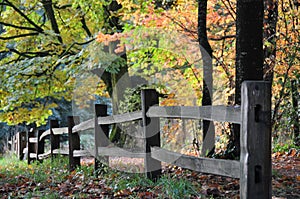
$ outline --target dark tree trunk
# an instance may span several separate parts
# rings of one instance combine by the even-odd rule
[[[294,139],[294,143],[296,146],[300,146],[300,132],[299,134],[300,128],[298,106],[299,95],[297,87],[297,83],[296,80],[292,80],[291,82],[292,98],[293,114],[292,119],[293,117],[293,127]]]
[[[213,81],[212,72],[213,74],[212,65],[212,49],[208,41],[207,35],[207,31],[206,27],[207,25],[206,21],[207,13],[207,0],[198,0],[198,36],[200,47],[201,54],[203,62],[203,89],[202,104],[203,106],[212,104],[212,89]],[[204,120],[203,123],[203,141],[202,154],[205,155],[214,151],[214,136],[215,135],[213,122],[208,121]]]
[[[130,87],[130,81],[128,73],[128,67],[125,61],[124,63],[123,61],[124,65],[120,66],[118,73],[110,73],[109,76],[104,78],[103,80],[105,81],[109,81],[108,85],[112,86],[109,89],[112,99],[113,110],[113,114],[118,114],[119,112],[119,102],[124,99],[124,92],[127,87]],[[111,14],[119,10],[122,6],[118,4],[116,0],[113,0],[110,4],[109,6],[105,7],[106,13],[106,23],[108,24],[107,31],[108,34],[113,34],[114,32],[113,31],[119,32],[123,32],[123,27],[119,21],[119,18]],[[122,138],[121,131],[121,129],[117,126],[119,125],[115,125],[112,130],[110,137],[111,141],[116,142],[122,142],[121,145],[125,143],[125,137]],[[112,41],[110,45],[107,50],[111,53],[113,53],[117,46],[118,42],[113,43]],[[125,52],[119,56],[126,60],[127,59],[126,54]],[[118,81],[122,80],[122,82]]]
[[[238,0],[237,3],[236,35],[236,77],[235,104],[240,106],[241,102],[241,83],[245,80],[263,80],[263,61],[264,57],[263,48],[263,23],[264,7],[263,0]],[[240,129],[239,125],[233,125],[234,127],[231,139],[233,143],[235,155],[238,156],[240,152]]]

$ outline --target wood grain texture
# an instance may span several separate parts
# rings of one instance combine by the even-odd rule
[[[86,130],[93,129],[95,125],[94,124],[94,119],[90,119],[85,121],[84,121],[76,125],[72,128],[72,132],[75,133]]]
[[[185,168],[200,172],[207,173],[224,176],[235,178],[239,178],[240,176],[240,165],[239,161],[231,160],[216,159],[208,158],[200,158],[181,154],[157,147],[151,147],[151,154],[152,158],[184,168]]]
[[[80,157],[74,157],[74,150],[80,150],[80,138],[78,133],[77,132],[73,133],[72,130],[76,123],[79,123],[80,118],[78,117],[80,116],[69,116],[68,119],[68,128],[69,146],[69,170],[72,171],[76,169],[76,167],[80,166]]]
[[[159,104],[159,100],[158,93],[153,89],[145,89],[147,90],[142,90],[141,94],[142,108],[142,124],[143,132],[145,140],[144,151],[145,152],[144,157],[145,173],[148,178],[155,181],[160,176],[162,171],[161,168],[161,162],[151,157],[151,147],[160,147],[160,123],[159,118],[156,118],[147,116],[147,112],[148,112],[150,107],[154,106]]]
[[[269,199],[272,198],[271,189],[271,148],[271,87],[270,83],[255,81],[245,81],[242,85],[242,121],[240,143],[241,141],[241,156],[240,161],[241,165],[240,192],[241,198]]]
[[[145,157],[145,153],[140,151],[135,151],[131,149],[127,149],[116,147],[98,147],[98,155],[104,156],[117,157],[121,157],[138,158],[143,158]]]
[[[211,121],[226,122],[237,123],[241,123],[241,114],[240,107],[227,106],[223,106],[219,105],[221,106],[163,106],[165,107],[159,106],[154,106],[150,107],[147,113],[148,118],[149,117],[172,118],[197,119],[203,119]]]
[[[133,112],[115,115],[102,117],[98,117],[98,125],[109,125],[113,124],[120,123],[128,122],[138,120],[142,118],[142,112],[140,111],[136,111],[138,112]],[[74,126],[72,130],[74,133],[77,132],[92,129],[95,127],[94,119],[92,119],[85,121],[80,123],[80,124]]]
[[[137,112],[132,112],[121,114],[115,115],[104,117],[98,117],[98,124],[101,125],[111,124],[127,122],[133,121],[137,120],[142,119],[142,112],[140,111],[135,111]]]
[[[103,164],[109,165],[109,156],[99,157],[98,148],[99,147],[106,147],[109,143],[109,126],[107,125],[99,125],[98,118],[101,117],[106,117],[107,115],[107,105],[95,104],[94,127],[95,125],[94,132],[94,144],[95,148],[94,153],[95,161],[94,166],[94,170],[96,171],[104,167],[101,166],[103,162]]]
[[[91,151],[85,150],[74,150],[73,152],[73,156],[76,157],[86,157],[91,156],[93,155],[89,152]]]

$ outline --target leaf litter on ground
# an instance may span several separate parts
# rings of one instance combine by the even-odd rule
[[[25,163],[19,163],[15,159],[13,163],[0,164],[0,199],[17,198],[146,198],[239,198],[239,180],[232,178],[200,173],[184,169],[174,166],[168,165],[163,168],[163,178],[154,183],[146,179],[143,174],[131,174],[107,169],[102,173],[95,175],[91,161],[86,160],[89,162],[69,174],[67,166],[62,160],[62,165],[53,166],[50,161],[41,164],[37,163],[29,166]],[[300,198],[300,152],[292,148],[289,152],[279,152],[272,154],[272,164],[273,168],[272,177],[272,191],[273,199],[289,199]],[[43,171],[45,176],[39,176]],[[51,170],[46,167],[51,165]]]

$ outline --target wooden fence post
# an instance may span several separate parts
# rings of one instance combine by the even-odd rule
[[[23,156],[23,151],[26,146],[26,132],[18,132],[16,135],[16,153],[19,160],[23,160],[24,154]]]
[[[20,140],[21,138],[20,143],[21,141],[20,145],[21,149],[20,154],[20,160],[23,160],[24,158],[24,152],[23,154],[25,147],[26,149],[27,143],[26,132],[21,132]]]
[[[12,137],[12,153],[15,153],[15,155],[17,150],[16,147],[17,149],[16,140],[16,135],[15,133]]]
[[[28,132],[27,142],[28,144],[27,148],[28,146],[27,162],[28,164],[32,163],[30,162],[36,158],[31,157],[30,154],[35,153],[36,153],[36,149],[37,145],[36,147],[37,143],[35,142],[33,142],[29,139],[31,138],[35,138],[36,136],[36,130],[34,129]]]
[[[10,150],[10,144],[9,141],[10,143],[9,136],[10,138],[10,133],[8,132],[6,135],[6,148],[9,152]]]
[[[98,117],[102,117],[107,116],[107,105],[97,104],[95,104],[95,126],[94,130],[95,152],[95,159],[94,170],[96,171],[100,168],[102,163],[109,165],[109,157],[107,156],[100,158],[98,154],[98,147],[104,147],[108,145],[109,143],[108,137],[109,135],[109,126],[107,125],[98,125]]]
[[[40,138],[42,134],[44,131],[45,130],[38,130],[37,135],[37,143],[36,156],[38,161],[42,162],[43,161],[39,158],[39,154],[43,154],[44,152],[44,139],[40,140]]]
[[[73,156],[74,150],[80,150],[80,138],[78,133],[77,132],[75,133],[72,132],[72,128],[74,127],[76,123],[79,123],[79,117],[77,116],[68,116],[68,127],[69,145],[69,171],[71,171],[75,170],[76,167],[80,166],[80,157],[75,157]]]
[[[242,85],[242,103],[241,107],[242,121],[240,143],[241,141],[240,178],[240,194],[241,198],[270,199],[272,198],[271,185],[271,166],[272,168],[271,159],[271,87],[270,83],[259,81],[245,81]]]
[[[56,135],[54,134],[52,129],[55,128],[59,128],[59,124],[58,120],[51,120],[49,121],[50,131],[50,143],[51,147],[50,145],[51,160],[54,160],[52,159],[58,155],[53,154],[53,151],[60,148],[60,135]]]
[[[16,146],[16,154],[18,158],[19,159],[20,159],[21,153],[20,154],[21,148],[20,146],[21,142],[20,144],[21,138],[21,136],[19,135],[21,135],[19,131],[15,136]]]
[[[146,90],[142,90],[141,94],[142,112],[143,130],[145,141],[145,157],[144,161],[145,167],[145,173],[147,177],[153,180],[156,180],[161,174],[161,162],[151,157],[151,147],[155,146],[160,147],[160,125],[159,118],[150,118],[146,116],[146,114],[149,108],[150,107],[154,105],[159,105],[159,100],[158,93],[153,89],[148,89]]]

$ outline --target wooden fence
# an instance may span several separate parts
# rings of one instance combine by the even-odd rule
[[[19,132],[9,138],[8,136],[7,139],[7,146],[8,150],[16,154],[18,158],[18,159],[23,160],[24,158],[24,153],[23,153],[27,143],[26,136],[26,132]]]
[[[113,156],[126,157],[137,157],[144,158],[145,172],[148,178],[155,179],[161,175],[161,162],[165,162],[196,171],[201,172],[231,177],[240,179],[240,194],[241,198],[271,198],[271,84],[261,81],[247,81],[242,84],[242,101],[241,106],[237,107],[225,106],[203,106],[197,107],[175,106],[164,107],[158,106],[159,102],[158,93],[154,90],[143,90],[141,94],[142,105],[141,111],[109,116],[107,114],[107,105],[95,105],[95,118],[79,123],[77,117],[68,117],[69,126],[65,128],[58,128],[57,122],[50,122],[50,129],[45,132],[37,134],[37,138],[28,137],[28,142],[36,144],[35,149],[29,147],[29,158],[39,159],[51,155],[60,153],[69,155],[70,159],[70,168],[73,169],[80,164],[80,157],[88,154],[79,148],[79,133],[86,130],[93,129],[95,138],[95,150],[92,155],[97,158],[101,157],[103,161],[108,161],[108,158]],[[205,120],[240,124],[240,143],[241,149],[240,160],[231,160],[204,158],[195,157],[181,154],[161,148],[160,143],[160,118],[171,118]],[[108,147],[109,141],[108,137],[109,131],[109,125],[132,121],[141,120],[144,141],[144,147],[142,151],[132,151],[110,146]],[[59,150],[58,134],[68,133],[69,137],[69,150],[66,152]],[[51,143],[51,150],[45,154],[43,150],[43,144],[39,144],[48,135],[50,135]],[[98,169],[99,161],[95,158],[95,168]]]
[[[89,151],[85,150],[80,150],[80,137],[78,133],[72,133],[72,129],[75,124],[79,122],[79,117],[68,116],[68,127],[59,128],[59,122],[56,120],[50,120],[49,122],[50,128],[45,131],[40,130],[28,132],[28,136],[27,145],[28,150],[27,157],[28,164],[35,160],[41,161],[46,158],[50,157],[52,158],[58,155],[65,155],[69,157],[69,169],[70,171],[74,170],[77,166],[80,166],[80,158],[87,156],[92,156]],[[61,142],[61,138],[65,133],[68,138],[68,149],[62,148],[60,146]],[[50,145],[50,150],[45,151],[45,142],[48,138]]]

